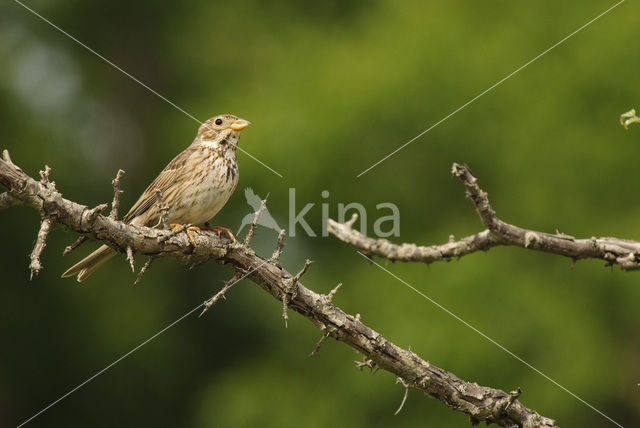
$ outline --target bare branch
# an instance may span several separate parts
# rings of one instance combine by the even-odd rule
[[[7,157],[0,161],[0,183],[9,189],[12,195],[28,206],[37,210],[50,219],[76,232],[107,244],[123,252],[129,247],[134,251],[142,254],[183,259],[191,256],[196,260],[214,260],[219,263],[229,265],[279,300],[287,299],[288,308],[307,318],[316,326],[323,326],[330,336],[361,353],[369,364],[390,372],[403,379],[410,388],[418,389],[437,399],[450,408],[468,415],[475,420],[498,424],[504,427],[520,426],[525,427],[553,427],[555,422],[525,407],[518,399],[503,391],[462,380],[450,373],[425,361],[411,351],[400,348],[363,323],[359,317],[347,314],[323,296],[305,287],[299,280],[306,268],[295,275],[259,256],[248,247],[222,239],[214,234],[195,234],[198,245],[194,248],[185,234],[174,235],[171,231],[128,225],[96,213],[92,221],[87,221],[87,207],[63,198],[59,192],[33,179],[7,161]]]
[[[114,195],[111,206],[111,211],[109,217],[115,220],[119,219],[118,218],[118,214],[120,203],[120,197],[123,192],[120,188],[120,182],[122,177],[125,173],[125,170],[119,169],[115,177],[112,181],[113,191],[114,189]]]
[[[245,245],[249,245],[254,235],[256,227],[260,217],[263,213],[266,207],[266,203],[270,194],[268,192],[265,199],[261,201],[261,207],[256,211],[254,219],[246,236],[244,242]]]
[[[487,195],[477,184],[477,180],[471,173],[468,167],[454,164],[451,172],[461,180],[467,190],[467,197],[472,200],[483,223],[490,231],[498,236],[508,244],[569,257],[575,260],[592,258],[605,260],[608,265],[618,264],[622,270],[640,270],[640,261],[637,256],[640,252],[640,242],[615,238],[601,238],[577,239],[571,236],[563,234],[550,234],[521,228],[504,222],[497,217],[489,202]]]
[[[44,249],[46,245],[46,239],[50,230],[52,222],[53,221],[47,216],[43,217],[37,237],[37,239],[30,257],[30,265],[29,267],[31,272],[30,279],[32,281],[34,274],[37,276],[42,268],[42,266],[40,259],[41,254]]]
[[[496,246],[511,245],[566,256],[573,260],[588,259],[600,259],[606,261],[608,266],[618,264],[623,271],[640,270],[640,242],[631,240],[605,237],[600,238],[578,239],[572,236],[557,232],[553,234],[525,229],[504,222],[497,217],[489,202],[487,195],[477,184],[477,180],[471,173],[468,167],[454,164],[452,170],[453,175],[459,178],[467,189],[467,197],[472,200],[483,224],[487,229],[474,235],[468,236],[457,241],[450,239],[446,244],[430,246],[420,246],[408,243],[394,244],[385,239],[372,239],[351,228],[356,217],[342,224],[329,219],[328,230],[339,239],[359,249],[367,256],[381,256],[393,261],[418,262],[432,263],[438,261],[447,261],[480,251],[486,251]]]

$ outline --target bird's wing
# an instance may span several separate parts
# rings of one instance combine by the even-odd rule
[[[157,204],[156,190],[159,189],[165,196],[167,191],[173,187],[180,184],[183,180],[188,171],[186,167],[188,159],[195,154],[196,149],[191,146],[173,159],[147,188],[123,219],[124,223],[129,223],[135,218],[145,213]]]

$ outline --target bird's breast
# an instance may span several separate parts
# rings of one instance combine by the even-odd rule
[[[238,167],[235,161],[220,156],[214,152],[202,163],[208,167],[200,169],[192,183],[187,185],[184,191],[183,204],[175,209],[172,222],[184,224],[186,223],[199,224],[206,222],[218,213],[226,203],[236,187],[238,180]]]

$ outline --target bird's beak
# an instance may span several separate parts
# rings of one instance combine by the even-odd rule
[[[236,131],[240,131],[250,125],[250,122],[246,120],[238,118],[238,119],[233,122],[230,126],[231,129]]]

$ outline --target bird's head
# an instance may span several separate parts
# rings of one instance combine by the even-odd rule
[[[230,148],[235,152],[240,132],[251,123],[234,115],[225,114],[212,117],[202,124],[199,129],[198,134],[194,143],[207,145],[215,149],[226,151]]]

